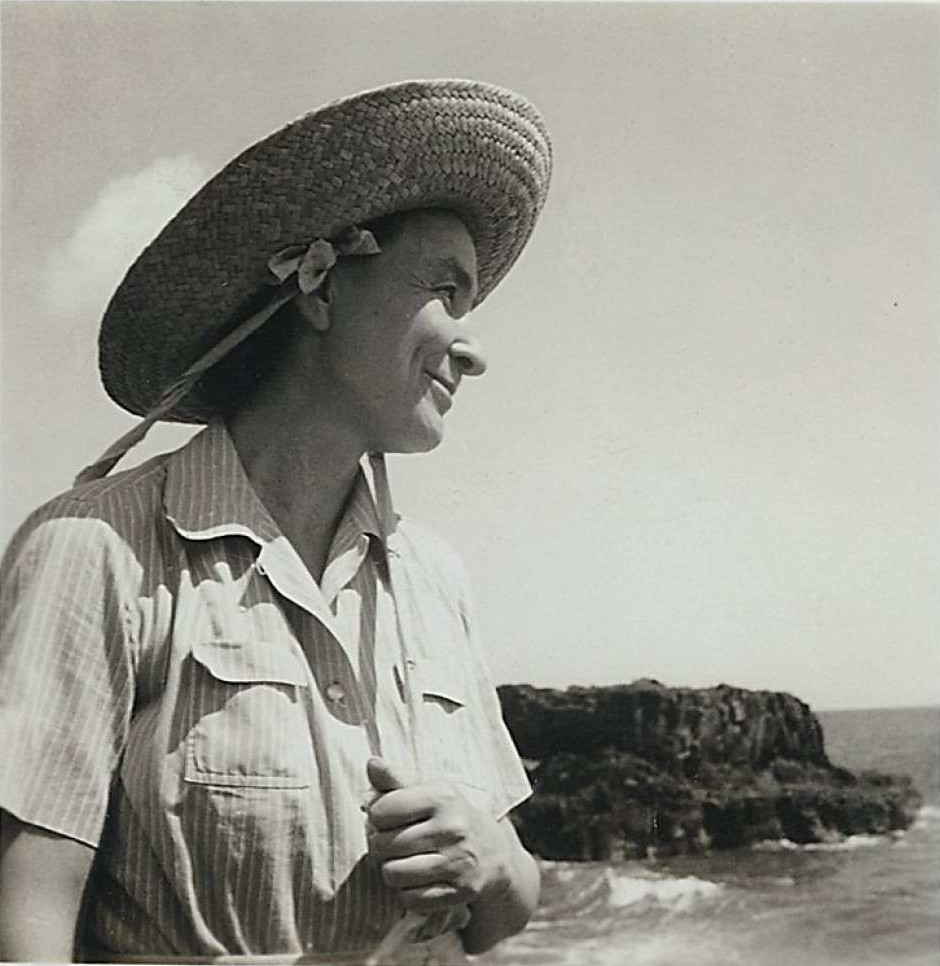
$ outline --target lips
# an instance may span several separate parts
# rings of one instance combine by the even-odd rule
[[[453,404],[453,397],[457,387],[457,384],[436,373],[428,372],[431,396],[435,401],[438,410],[442,415],[450,409]]]
[[[457,384],[449,380],[438,373],[432,372],[428,372],[427,375],[431,378],[432,382],[436,383],[443,387],[451,397],[455,394],[457,389]]]

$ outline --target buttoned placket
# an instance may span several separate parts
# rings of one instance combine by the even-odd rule
[[[330,712],[341,719],[351,704],[363,714],[358,723],[364,728],[372,754],[380,753],[376,723],[359,679],[358,668],[359,642],[346,636],[331,606],[363,565],[369,548],[369,536],[362,532],[351,545],[331,559],[318,585],[291,543],[282,535],[263,545],[256,559],[255,570],[283,597],[295,604],[318,621],[340,646],[348,663],[347,681],[333,680],[320,688],[312,662],[316,655],[306,653],[309,643],[298,638],[296,644],[303,652],[311,686],[302,690],[311,742],[314,748],[322,738],[316,732],[317,712],[313,705],[314,694],[319,690]],[[345,863],[347,857],[339,836],[333,836],[331,853],[331,882],[334,889],[348,872]],[[328,819],[334,828],[338,827],[337,812],[342,806],[328,794],[325,803]],[[369,790],[363,773],[362,802],[368,797]]]
[[[347,619],[341,611],[344,606],[356,607],[356,618],[363,603],[358,595],[350,591],[352,598],[346,593],[349,585],[365,562],[370,546],[369,536],[361,531],[350,545],[340,550],[328,564],[320,582],[321,593],[335,620],[342,627],[348,627],[355,623],[352,619]],[[357,634],[339,639],[353,672],[353,679],[359,692],[358,706],[367,708],[369,701],[359,677],[361,643]],[[339,709],[345,708],[350,697],[343,682],[337,680],[329,683],[324,693],[328,701]],[[378,752],[378,746],[372,750]]]
[[[333,608],[339,594],[352,580],[364,562],[369,550],[369,536],[362,532],[352,545],[330,561],[318,585],[295,549],[286,537],[281,536],[267,543],[261,548],[255,563],[255,570],[268,581],[279,594],[308,613],[322,625],[341,647],[357,680],[356,670],[359,659],[359,641],[344,634]],[[345,693],[341,694],[335,689],[326,694],[327,700],[339,702],[345,698]]]

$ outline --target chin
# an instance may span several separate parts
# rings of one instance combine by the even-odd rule
[[[439,446],[444,436],[442,421],[440,424],[423,424],[419,427],[413,427],[410,431],[391,434],[384,445],[380,447],[382,451],[389,453],[413,454],[430,452]]]
[[[387,448],[383,451],[390,453],[411,454],[427,453],[438,447],[442,441],[443,436],[438,436],[432,439],[412,440],[405,442],[400,442],[396,445]]]

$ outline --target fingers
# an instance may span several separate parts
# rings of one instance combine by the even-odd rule
[[[424,914],[466,903],[473,899],[473,891],[462,880],[464,870],[473,864],[464,856],[442,854],[438,852],[415,852],[414,847],[421,848],[422,833],[413,826],[401,830],[388,832],[374,832],[370,834],[370,849],[381,863],[381,874],[385,884],[394,890],[405,908]],[[422,829],[427,822],[416,828]],[[388,856],[394,852],[394,859]]]
[[[438,854],[421,854],[385,862],[382,867],[382,875],[386,884],[398,893],[406,907],[423,911],[448,906],[471,898],[471,891],[461,879],[466,862],[447,858]]]
[[[381,794],[402,788],[410,783],[407,779],[399,770],[393,769],[382,757],[372,756],[367,763],[367,774],[370,782],[375,790]]]
[[[412,855],[442,851],[457,843],[461,837],[452,830],[440,827],[432,821],[423,821],[415,824],[397,827],[384,831],[374,831],[369,835],[370,850],[382,860],[401,858]]]
[[[451,908],[464,904],[467,900],[458,889],[453,886],[442,883],[435,883],[428,886],[411,889],[399,890],[398,896],[403,906],[407,909],[422,913],[431,913],[446,908]]]
[[[382,876],[386,884],[392,889],[411,889],[429,886],[436,882],[445,884],[441,868],[440,856],[432,854],[418,854],[385,862],[382,866]]]
[[[409,825],[426,820],[449,804],[456,794],[444,786],[426,784],[413,785],[384,793],[368,807],[367,814],[370,822],[375,829],[383,831]]]
[[[398,788],[379,794],[367,810],[369,822],[369,850],[381,865],[383,879],[389,887],[395,890],[407,908],[423,913],[472,901],[480,894],[492,877],[491,871],[498,863],[490,857],[498,828],[489,816],[472,808],[457,788],[445,783],[429,783]],[[385,763],[377,759],[370,763],[370,778],[376,786],[388,784]]]
[[[446,853],[434,852],[408,855],[404,857],[384,860],[381,865],[381,875],[387,886],[394,890],[406,908],[425,913],[473,901],[479,892],[479,878],[477,864],[471,854],[457,850]]]

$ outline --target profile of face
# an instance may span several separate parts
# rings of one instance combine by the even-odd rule
[[[374,256],[341,259],[331,272],[327,303],[318,315],[305,311],[319,331],[317,394],[319,404],[327,403],[332,416],[357,436],[364,450],[388,452],[423,452],[438,446],[443,436],[443,422],[464,377],[483,374],[486,366],[479,343],[467,331],[467,317],[477,292],[476,254],[470,235],[458,216],[442,210],[421,210],[403,216],[397,229]]]

